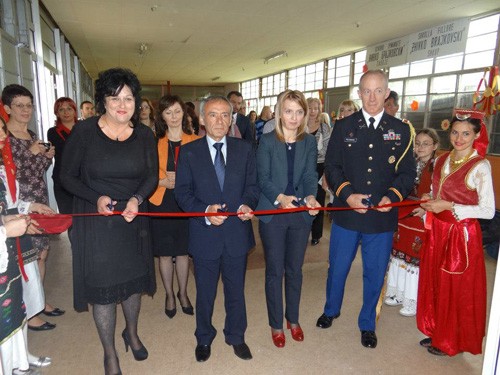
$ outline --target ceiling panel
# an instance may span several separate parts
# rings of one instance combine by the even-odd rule
[[[142,82],[147,84],[164,83],[169,79],[173,85],[199,85],[214,84],[212,77],[221,76],[216,84],[237,82],[272,73],[332,56],[338,55],[390,39],[409,34],[446,21],[499,9],[498,0],[440,0],[353,0],[347,1],[317,0],[280,0],[276,1],[260,0],[247,1],[233,0],[101,0],[42,0],[44,5],[67,38],[93,78],[102,70],[115,66],[122,66],[135,70]],[[264,64],[263,58],[282,50],[286,50],[289,56]],[[139,50],[141,43],[148,44],[148,51],[141,56]]]

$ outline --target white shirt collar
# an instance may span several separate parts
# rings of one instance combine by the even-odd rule
[[[379,123],[384,113],[384,110],[381,111],[381,112],[374,116],[370,115],[363,109],[362,108],[362,113],[365,120],[366,124],[369,124],[369,118],[372,117],[375,119],[374,126],[375,129],[377,129]]]

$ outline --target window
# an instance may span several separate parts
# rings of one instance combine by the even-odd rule
[[[341,57],[328,60],[327,83],[328,88],[338,87],[349,86],[350,82],[351,70],[351,55],[347,55]]]
[[[254,80],[247,81],[242,83],[241,87],[243,98],[246,100],[259,97],[259,79],[252,79]]]
[[[285,73],[283,72],[274,75],[262,78],[262,96],[264,97],[268,96],[277,95],[282,92],[285,88]]]

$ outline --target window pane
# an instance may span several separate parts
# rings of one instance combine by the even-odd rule
[[[442,93],[453,92],[454,94],[456,87],[456,75],[449,75],[445,76],[442,76],[433,78],[431,82],[431,87],[430,92],[433,93]]]
[[[405,112],[402,117],[408,119],[416,129],[420,129],[423,128],[424,120],[424,113],[414,112]]]
[[[427,79],[423,78],[425,79],[413,79],[407,80],[406,86],[406,90],[405,94],[407,95],[424,94],[427,92]]]
[[[446,150],[450,148],[449,135],[448,131],[441,130],[441,122],[446,119],[451,120],[452,111],[449,112],[433,112],[429,113],[428,122],[428,127],[436,130],[438,134],[440,141],[439,148]]]
[[[414,76],[432,74],[433,59],[427,59],[429,60],[424,60],[417,62],[412,62],[410,65],[410,76]]]
[[[403,65],[389,68],[389,79],[397,78],[401,78],[408,77],[409,68],[409,64],[405,64]]]
[[[500,154],[500,134],[492,134],[491,137],[491,142],[489,148],[489,153],[494,154]]]
[[[408,112],[411,111],[415,113],[418,112],[425,112],[426,101],[427,99],[426,95],[418,95],[414,96],[404,96],[403,101],[403,108],[400,110]],[[415,100],[418,104],[418,109],[415,111],[412,110],[412,105]]]
[[[345,77],[341,77],[337,78],[335,87],[349,86],[349,77],[347,76]]]
[[[468,38],[465,52],[467,53],[465,54],[493,49],[496,47],[497,36],[497,32],[491,33],[471,38]]]
[[[356,52],[355,55],[355,61],[356,63],[361,62],[364,64],[365,63],[367,50],[361,50],[363,51]]]
[[[496,32],[498,29],[499,18],[500,14],[497,14],[492,16],[481,18],[470,22],[469,28],[468,37],[470,37],[490,32]]]
[[[435,95],[431,95],[429,99],[430,103],[429,109],[431,113],[435,112],[439,112],[452,113],[454,107],[455,101],[455,94],[437,94]]]
[[[306,74],[310,74],[315,72],[315,65],[308,65],[306,68]]]
[[[476,90],[479,83],[484,74],[483,72],[478,72],[474,73],[466,74],[461,75],[459,79],[458,92],[463,92],[470,91],[472,92]]]
[[[440,73],[444,72],[461,70],[462,66],[463,58],[463,52],[458,54],[448,55],[448,56],[436,58],[434,73]]]
[[[347,66],[343,67],[337,68],[336,75],[338,77],[342,77],[351,75],[350,74],[350,66]]]
[[[465,60],[464,69],[480,68],[492,65],[494,57],[494,50],[488,51],[466,55]]]
[[[399,95],[401,96],[403,92],[403,81],[391,81],[390,80],[389,85],[390,90],[395,91]]]
[[[337,60],[337,65],[340,66],[349,66],[350,64],[351,57],[350,55],[346,55],[346,56],[339,57]]]
[[[457,107],[462,108],[472,108],[473,103],[472,101],[473,97],[472,93],[459,93],[457,96]]]

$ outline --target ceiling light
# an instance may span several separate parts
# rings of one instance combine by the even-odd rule
[[[280,51],[276,53],[264,58],[264,64],[268,64],[271,61],[278,58],[283,57],[283,56],[288,57],[288,55],[286,51]]]
[[[145,43],[141,43],[139,47],[139,55],[141,55],[141,56],[146,54],[148,50],[149,46]]]

